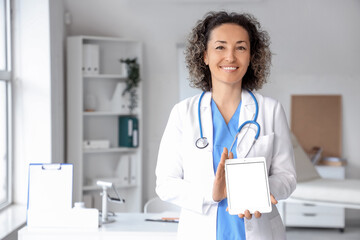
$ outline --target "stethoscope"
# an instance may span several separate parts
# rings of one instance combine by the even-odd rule
[[[259,109],[258,104],[256,98],[252,92],[248,90],[249,93],[253,99],[256,107],[254,118],[253,120],[249,120],[242,123],[238,129],[229,151],[229,153],[232,149],[235,143],[238,136],[245,125],[250,124],[255,124],[257,127],[257,131],[252,144],[249,150],[250,152],[250,150],[255,143],[259,136],[260,132],[260,126],[257,122],[258,112]],[[200,138],[196,140],[195,144],[197,148],[202,149],[206,148],[209,144],[207,138],[203,136],[201,118],[200,107],[202,98],[206,92],[204,91],[200,96],[198,104],[198,115],[200,134]]]

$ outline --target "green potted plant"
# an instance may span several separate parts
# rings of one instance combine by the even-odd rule
[[[140,81],[140,67],[138,63],[137,62],[137,58],[132,59],[126,58],[128,59],[120,59],[120,62],[125,64],[126,65],[127,77],[125,81],[126,85],[126,87],[123,92],[122,94],[123,96],[127,93],[131,94],[130,95],[130,103],[128,107],[129,107],[130,113],[132,113],[134,109],[138,106],[138,101],[137,88]]]

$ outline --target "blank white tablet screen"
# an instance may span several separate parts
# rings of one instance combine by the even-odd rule
[[[266,166],[264,161],[256,161],[250,162],[233,162],[226,165],[226,176],[228,196],[229,214],[236,214],[243,213],[247,208],[252,214],[256,211],[263,213],[271,211],[271,203],[269,193],[268,182],[266,170]]]

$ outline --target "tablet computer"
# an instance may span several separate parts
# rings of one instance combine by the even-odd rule
[[[257,157],[255,158],[229,159],[225,160],[225,170],[227,193],[228,209],[230,214],[234,215],[237,214],[243,214],[247,209],[252,213],[258,211],[261,213],[267,213],[272,211],[267,170],[265,157]]]

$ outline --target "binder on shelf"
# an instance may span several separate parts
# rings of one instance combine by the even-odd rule
[[[95,75],[99,74],[99,46],[95,44],[84,44],[83,47],[83,66],[82,68],[84,75]]]
[[[126,88],[126,83],[124,82],[118,82],[111,98],[111,100],[112,110],[119,113],[124,114],[129,114],[129,107],[128,107],[130,103],[130,95],[128,94],[123,95],[123,93]]]
[[[136,185],[136,160],[134,159],[130,156],[129,155],[130,169],[130,185]]]
[[[83,56],[82,65],[82,71],[84,75],[86,75],[90,69],[90,57],[89,48],[88,44],[84,44],[83,47],[83,53],[82,58]]]
[[[136,117],[132,116],[120,116],[119,119],[119,141],[118,143],[119,147],[125,147],[134,148],[139,146],[139,139],[138,124],[138,120]]]
[[[129,182],[130,160],[129,162],[130,156],[126,155],[120,157],[116,170],[116,175],[119,180],[118,181],[118,185],[121,186],[125,186],[129,185],[130,181]]]
[[[92,44],[91,47],[91,60],[92,74],[99,74],[99,45],[96,45]]]

